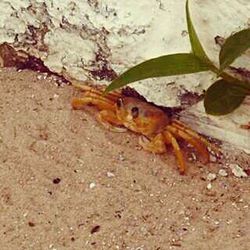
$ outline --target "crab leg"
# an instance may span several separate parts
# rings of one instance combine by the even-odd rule
[[[75,82],[72,82],[72,85],[77,88],[78,88],[83,91],[89,92],[97,94],[101,96],[103,96],[103,92],[104,88],[102,86],[101,90],[97,89],[94,88],[87,85],[80,84]],[[120,93],[122,92],[114,91],[106,95],[105,96],[105,97],[114,101],[115,101],[119,98],[120,98],[122,94]]]
[[[165,128],[173,134],[179,137],[180,137],[192,145],[202,154],[204,159],[205,159],[205,162],[208,162],[209,160],[209,153],[205,146],[200,143],[197,139],[193,137],[189,134],[187,132],[175,127],[176,126],[169,125]]]
[[[123,125],[117,118],[114,112],[109,110],[101,110],[97,115],[97,120],[107,129],[114,132],[126,132],[127,130],[126,128],[120,127],[115,127],[117,126],[121,126]]]
[[[179,170],[180,174],[184,174],[186,169],[186,165],[184,160],[182,152],[179,145],[177,141],[170,131],[164,131],[164,135],[166,140],[171,143],[176,156],[178,162]]]
[[[88,90],[84,93],[90,93],[98,95],[101,97],[103,97],[112,101],[116,102],[117,100],[118,99],[122,96],[117,93],[110,93],[106,95],[103,95],[103,92],[99,90],[95,89],[91,89],[89,90]]]
[[[72,107],[75,109],[81,109],[83,106],[91,104],[96,106],[100,109],[116,110],[115,109],[114,103],[113,103],[107,99],[108,100],[102,99],[97,98],[99,99],[94,98],[91,96],[84,96],[86,97],[78,98],[73,98],[71,102]]]
[[[147,138],[143,136],[140,136],[139,139],[139,144],[144,150],[149,151],[154,153],[158,153],[160,154],[166,152],[166,148],[164,140],[164,138],[163,134],[158,134],[158,135],[154,137],[151,141]]]
[[[197,133],[188,127],[183,123],[177,120],[174,120],[172,123],[173,126],[185,132],[190,135],[194,138],[197,139],[203,143],[208,147],[212,149],[214,152],[219,154],[221,153],[218,147],[215,146],[208,141],[208,140],[201,136]]]
[[[83,97],[90,97],[94,99],[101,100],[111,104],[113,105],[117,102],[115,102],[112,100],[111,100],[107,97],[91,92],[88,91],[84,93]]]

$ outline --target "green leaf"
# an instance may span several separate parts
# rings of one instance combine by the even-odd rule
[[[234,34],[225,40],[225,42],[222,46],[219,57],[220,61],[220,72],[221,72],[227,67],[238,57],[242,54],[248,49],[250,48],[250,29],[245,29]]]
[[[172,76],[175,75],[186,74],[198,72],[205,71],[209,70],[208,66],[195,56],[192,54],[184,53],[177,54],[167,55],[145,61],[131,68],[122,74],[116,79],[107,87],[105,91],[106,93],[113,90],[124,86],[128,84],[136,81],[154,77]]]
[[[188,29],[189,36],[192,49],[192,51],[194,54],[195,55],[203,61],[209,63],[207,64],[212,64],[206,54],[201,44],[196,32],[192,23],[192,22],[189,9],[189,1],[187,0],[186,3],[186,17]]]
[[[233,111],[237,108],[238,108],[245,98],[248,92],[249,91],[237,85],[235,85],[231,83],[226,82],[226,81],[222,79],[217,81],[214,84],[209,87],[205,95],[204,103],[205,109],[208,114],[215,115],[225,115]]]

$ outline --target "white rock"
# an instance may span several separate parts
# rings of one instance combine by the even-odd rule
[[[209,173],[207,176],[207,180],[210,181],[212,181],[216,179],[217,177],[218,176],[214,173]]]
[[[228,172],[227,174],[226,170],[222,169],[220,169],[218,173],[219,175],[224,177],[228,176]]]
[[[41,75],[37,75],[37,79],[40,80],[41,80],[43,76]]]
[[[210,162],[216,162],[217,160],[217,158],[213,155],[210,154]]]
[[[140,1],[128,0],[124,1],[110,0],[97,1],[47,0],[42,1],[38,0],[7,0],[0,2],[0,42],[15,43],[15,46],[24,46],[32,53],[40,56],[49,68],[60,74],[64,72],[68,75],[79,80],[96,79],[90,72],[102,69],[103,63],[119,73],[145,60],[167,54],[190,52],[190,45],[185,18],[185,6],[186,0],[144,0]],[[218,64],[219,47],[215,45],[214,37],[218,35],[226,37],[238,29],[247,28],[250,8],[249,0],[240,0],[223,1],[219,0],[209,1],[196,0],[189,2],[191,15],[198,34],[205,49],[212,61]],[[164,106],[180,106],[179,95],[187,90],[197,93],[202,93],[203,89],[208,87],[215,79],[215,75],[206,72],[195,74],[166,78],[151,79],[133,84],[137,91],[151,101]],[[42,36],[32,37],[30,29],[42,27],[47,26]],[[247,59],[243,56],[240,60],[236,60],[236,64],[242,66],[250,65]],[[104,60],[94,63],[98,53]],[[45,41],[36,41],[36,39],[43,37]],[[108,83],[108,78],[102,81]]]
[[[92,189],[96,187],[96,185],[93,181],[91,184],[90,182],[89,188]]]
[[[210,183],[207,184],[207,189],[210,190],[212,189],[212,184]]]
[[[237,177],[239,178],[244,177],[248,177],[247,173],[237,164],[229,164],[229,168],[231,169],[233,174]]]
[[[107,172],[107,177],[111,178],[115,176],[112,172]]]

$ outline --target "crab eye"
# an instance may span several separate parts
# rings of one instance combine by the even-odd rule
[[[123,106],[123,102],[122,98],[120,98],[116,101],[118,102],[116,103],[118,108],[121,108]]]
[[[131,110],[132,117],[135,119],[136,118],[139,116],[139,108],[137,107],[133,107]]]

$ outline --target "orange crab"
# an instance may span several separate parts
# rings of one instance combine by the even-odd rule
[[[85,92],[81,98],[73,98],[72,103],[72,107],[75,109],[81,109],[86,105],[94,105],[100,110],[97,116],[97,120],[110,130],[118,132],[123,132],[128,129],[142,135],[139,139],[139,143],[145,150],[156,153],[166,153],[166,145],[171,144],[177,158],[180,173],[184,174],[186,170],[186,165],[183,154],[177,141],[177,139],[182,139],[191,144],[204,158],[205,162],[209,162],[209,154],[208,147],[218,152],[217,147],[212,144],[207,140],[178,120],[174,119],[173,120],[161,109],[137,98],[124,96],[121,91],[115,91],[103,96],[103,87],[98,87],[94,88],[86,85],[82,85],[77,83],[73,83],[74,86]]]

